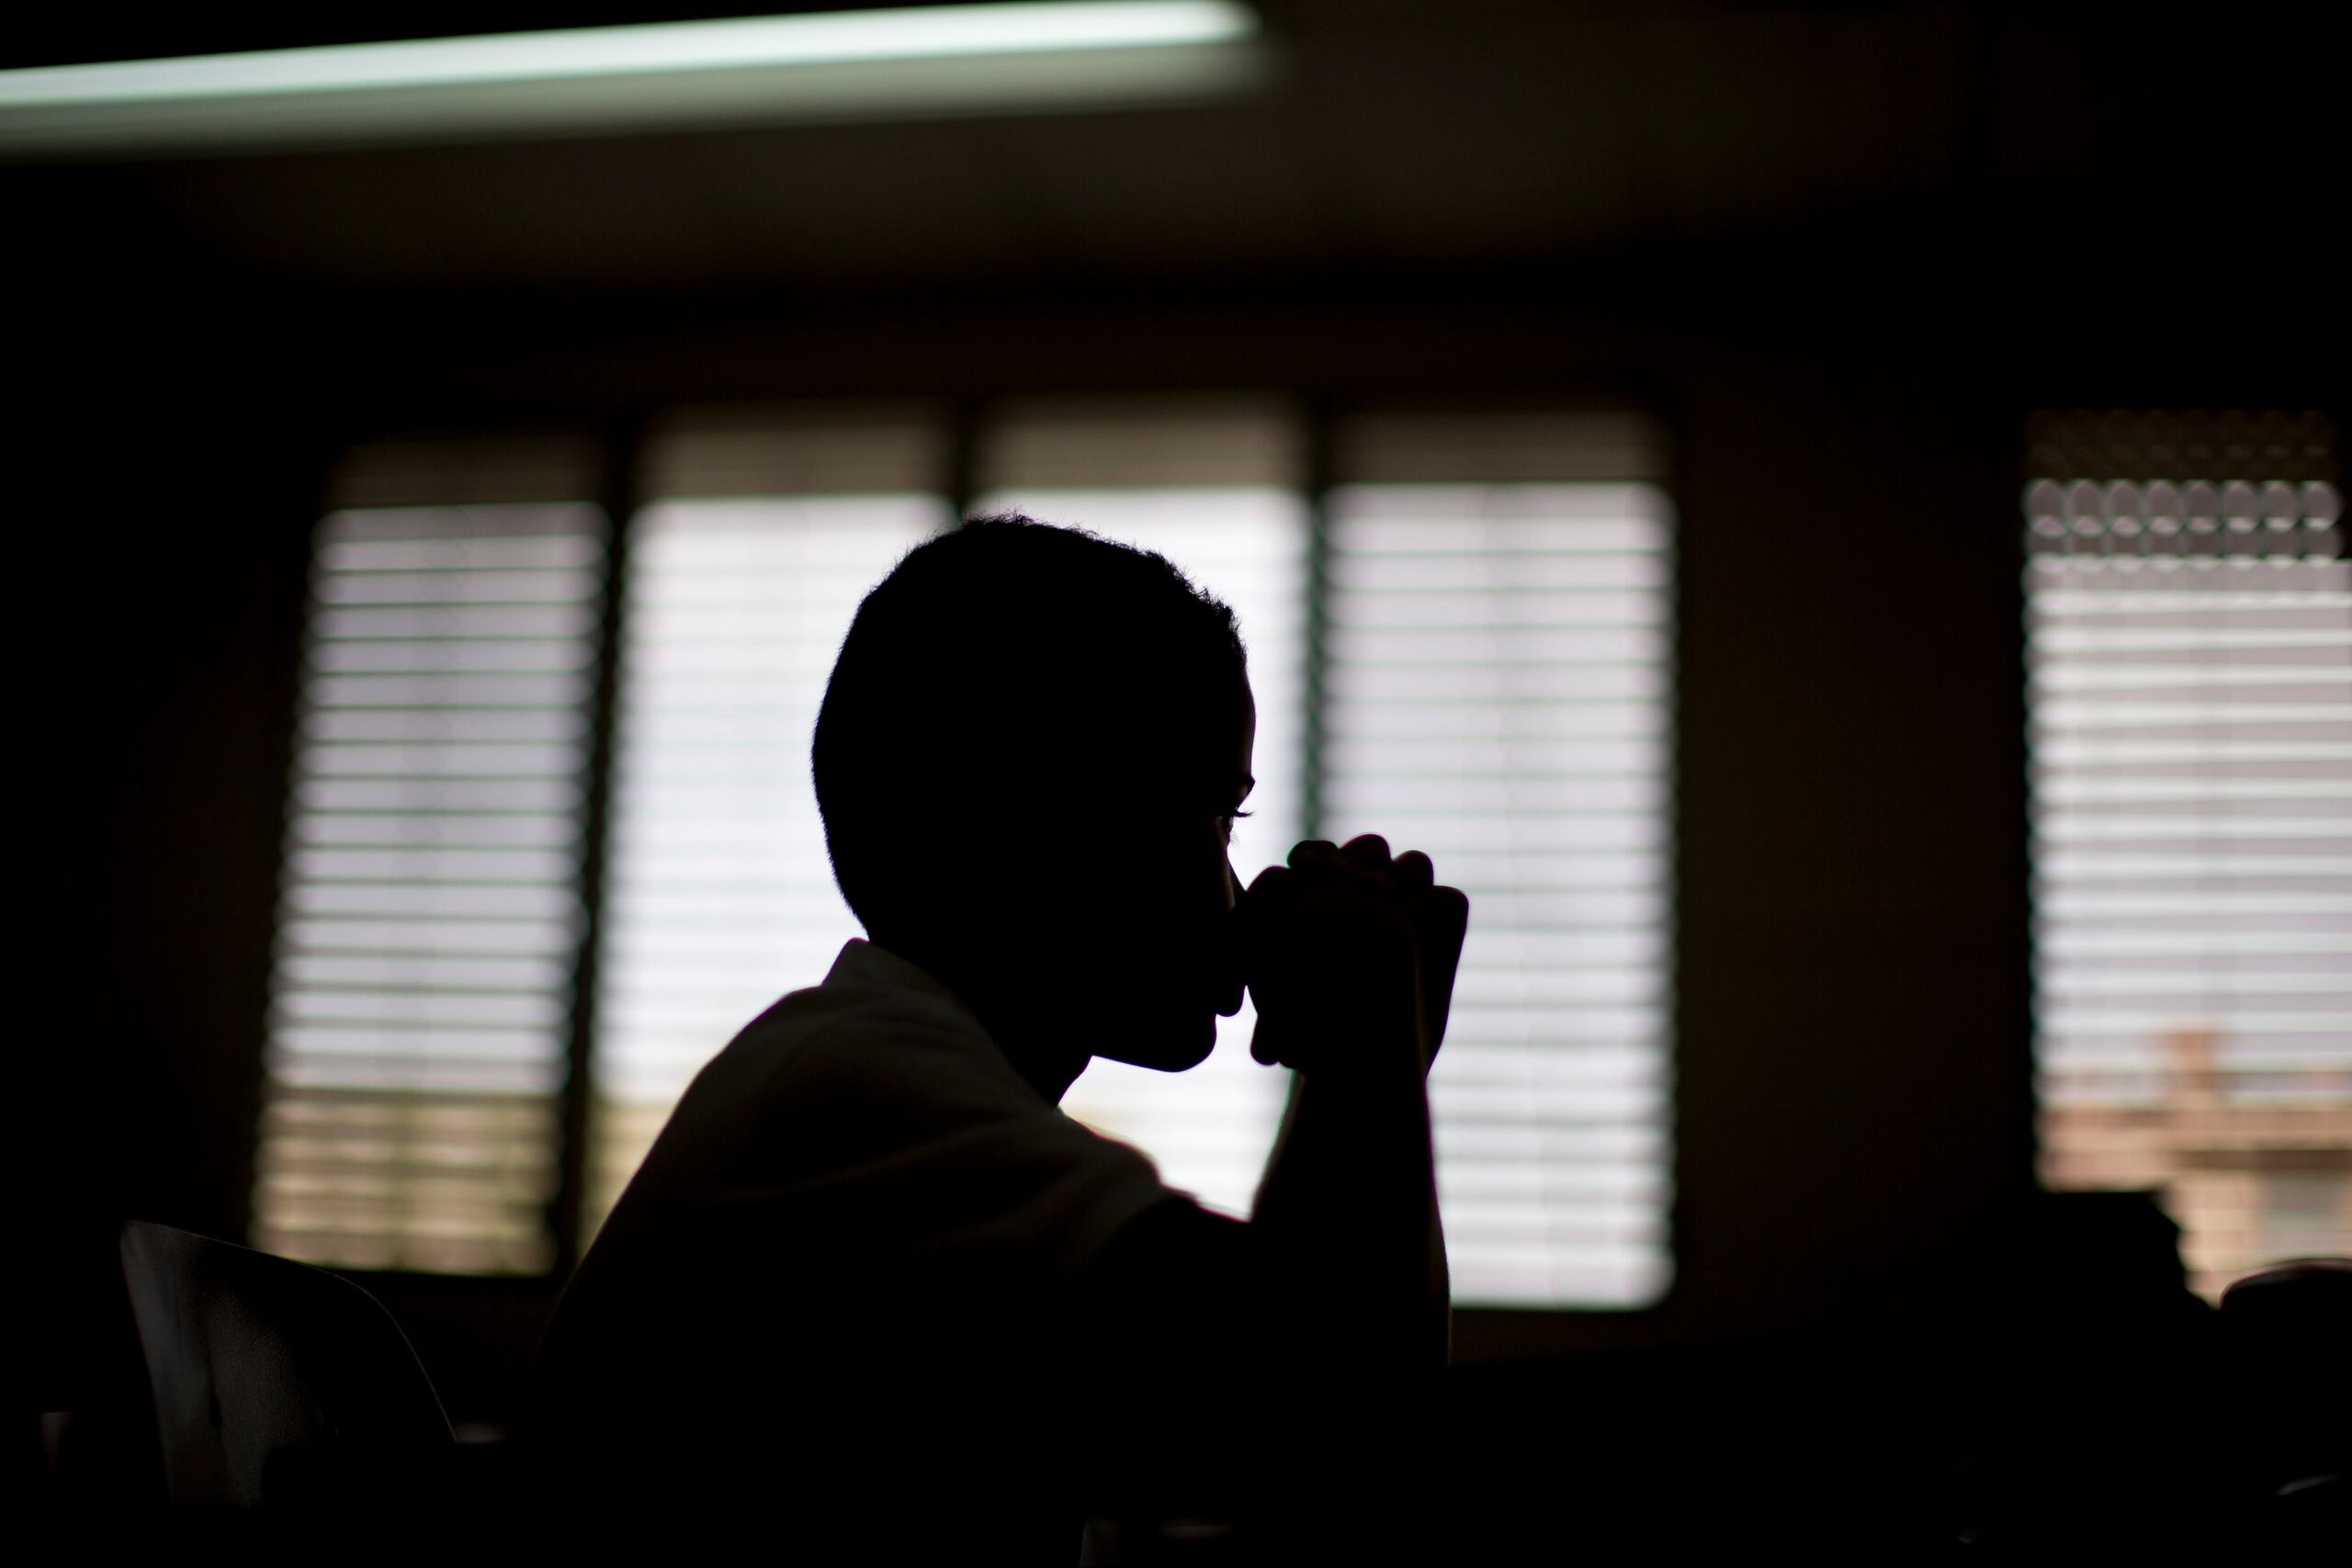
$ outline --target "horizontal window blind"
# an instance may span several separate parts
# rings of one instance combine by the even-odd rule
[[[1668,1283],[1671,520],[1649,425],[1618,414],[1354,418],[1333,431],[1334,491],[1317,542],[1295,418],[1276,399],[1173,398],[1001,406],[976,434],[971,470],[983,509],[1012,507],[1161,551],[1239,613],[1260,705],[1253,817],[1238,824],[1233,859],[1245,877],[1284,856],[1318,795],[1328,836],[1374,829],[1429,850],[1477,902],[1451,1042],[1432,1089],[1457,1292],[1466,1303],[1633,1305]],[[363,454],[320,538],[274,1008],[256,1230],[266,1247],[326,1262],[478,1272],[548,1268],[571,983],[583,924],[577,887],[605,569],[600,513],[534,499],[588,491],[578,452],[553,444],[502,464],[469,447]],[[592,1235],[697,1068],[776,996],[815,981],[856,925],[834,891],[806,769],[815,707],[855,604],[908,547],[945,524],[946,423],[926,408],[836,406],[725,412],[672,420],[648,449],[625,596],[603,901],[582,1218]],[[1200,1070],[1167,1076],[1099,1061],[1069,1095],[1071,1112],[1148,1150],[1171,1182],[1231,1213],[1247,1213],[1288,1084],[1248,1059],[1246,1011]]]
[[[1442,1192],[1456,1299],[1468,1303],[1635,1307],[1657,1300],[1670,1281],[1672,507],[1647,478],[1660,467],[1657,434],[1637,419],[1569,416],[1362,420],[1340,431],[1336,456],[1343,483],[1329,499],[1322,787],[1327,837],[1374,831],[1431,853],[1442,877],[1470,893],[1473,912],[1447,1043],[1430,1082]],[[1482,469],[1516,482],[1465,482]]]
[[[832,661],[860,601],[905,550],[944,522],[944,506],[929,496],[885,495],[661,502],[640,513],[632,547],[600,981],[589,1227],[601,1224],[695,1072],[747,1023],[786,992],[820,983],[842,943],[861,931],[834,886],[809,774],[809,740]]]
[[[1243,880],[1284,859],[1300,830],[1309,513],[1299,489],[1298,432],[1283,407],[1269,399],[1171,399],[1079,404],[1046,402],[1012,406],[983,432],[977,457],[983,490],[976,511],[1016,510],[1160,553],[1236,611],[1246,645],[1258,714],[1250,817],[1236,824],[1231,861]],[[1098,1057],[1063,1100],[1068,1113],[1151,1155],[1165,1180],[1221,1212],[1246,1216],[1280,1121],[1289,1074],[1258,1065],[1248,1054],[1255,1013],[1249,1007],[1219,1023],[1218,1044],[1205,1063],[1175,1076]]]
[[[583,503],[360,508],[330,514],[318,528],[272,996],[254,1231],[259,1247],[325,1264],[458,1272],[537,1272],[548,1268],[572,973],[582,922],[576,878],[605,556],[602,513]],[[388,462],[347,483],[346,494],[433,493],[415,463]],[[560,463],[493,473],[523,493],[564,485]]]
[[[2352,1248],[2352,567],[2344,560],[2330,435],[2317,420],[2070,416],[2039,423],[2033,454],[2045,471],[2026,491],[2039,1068],[2043,1177],[2052,1187],[2159,1187],[2178,1223],[2193,1281],[2209,1294],[2271,1258]]]
[[[918,412],[850,409],[765,412],[680,422],[651,445],[650,474],[662,497],[635,519],[621,658],[597,1012],[585,1234],[601,1224],[695,1073],[747,1023],[785,993],[820,983],[843,942],[861,932],[834,886],[809,773],[809,744],[827,678],[859,602],[907,549],[950,520],[944,501],[921,491],[936,478],[944,439]],[[759,493],[779,486],[820,487],[806,494]]]

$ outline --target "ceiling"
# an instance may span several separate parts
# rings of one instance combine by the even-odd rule
[[[1344,3],[1295,0],[1263,6],[1280,68],[1271,86],[1227,101],[1057,115],[0,168],[0,191],[27,220],[17,264],[171,269],[177,275],[363,291],[671,293],[702,288],[922,290],[1041,277],[1159,279],[1679,254],[1792,238],[1824,257],[1856,236],[1901,232],[1925,257],[1985,252],[2098,264],[2119,240],[2211,219],[2260,231],[2313,222],[2328,169],[2326,60],[2304,20],[2238,7],[2165,15],[2077,6]],[[160,50],[194,48],[186,20],[140,39]],[[537,13],[511,7],[475,25],[527,25]],[[66,36],[46,52],[68,60],[95,42]],[[589,21],[647,14],[607,6],[572,14]],[[251,28],[217,33],[221,46],[256,42]],[[370,36],[364,8],[340,36]]]

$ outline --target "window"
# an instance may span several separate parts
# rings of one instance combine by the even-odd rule
[[[1474,902],[1447,1043],[1430,1080],[1442,1206],[1457,1299],[1474,1303],[1642,1306],[1669,1283],[1671,524],[1666,497],[1642,478],[1657,470],[1654,439],[1640,421],[1359,419],[1337,431],[1326,577],[1320,774],[1326,836],[1380,830],[1423,848]]]
[[[936,423],[903,411],[848,409],[825,415],[737,416],[676,421],[651,445],[650,502],[636,518],[628,563],[598,1003],[585,1232],[594,1234],[695,1072],[743,1025],[783,993],[820,980],[855,924],[834,886],[808,775],[808,743],[834,655],[862,597],[907,548],[950,521],[944,502],[924,491],[939,461]]]
[[[261,1247],[335,1265],[465,1272],[541,1272],[554,1259],[547,1207],[557,1196],[572,967],[581,933],[580,836],[605,541],[602,513],[582,502],[360,506],[331,513],[318,528],[266,1056],[254,1232]],[[581,492],[516,455],[504,472],[413,452],[372,455],[345,484],[353,495]]]
[[[2284,1255],[2352,1251],[2352,566],[2343,558],[2332,434],[2316,418],[2080,416],[2042,420],[2032,435],[2035,476],[2026,493],[2040,1080],[2043,1178],[2053,1188],[2159,1187],[2180,1224],[2193,1284],[2210,1295],[2249,1269]]]
[[[592,1235],[695,1070],[770,1000],[819,977],[855,925],[833,887],[807,775],[807,741],[833,655],[861,597],[907,547],[948,523],[953,456],[966,453],[974,511],[1015,508],[1162,551],[1238,612],[1260,705],[1256,793],[1234,854],[1245,875],[1305,835],[1380,830],[1430,851],[1476,906],[1450,1040],[1431,1089],[1458,1297],[1495,1304],[1640,1306],[1669,1282],[1672,519],[1651,426],[1612,414],[1360,416],[1313,424],[1275,397],[1006,401],[964,428],[921,405],[749,410],[672,419],[641,451],[635,488],[648,498],[612,550],[619,581],[606,585],[601,514],[582,504],[339,512],[322,526],[296,839],[315,837],[310,779],[334,768],[426,769],[366,844],[405,853],[400,883],[425,964],[319,969],[310,910],[318,875],[391,874],[388,863],[290,863],[278,1015],[368,1040],[410,1134],[379,1136],[356,1108],[296,1136],[316,1071],[281,1029],[260,1201],[267,1246],[328,1262],[466,1271],[546,1269],[566,1202]],[[1098,1061],[1065,1101],[1071,1113],[1151,1152],[1170,1181],[1231,1213],[1246,1212],[1282,1110],[1287,1078],[1249,1060],[1246,1010],[1201,1069],[1173,1077]],[[322,750],[344,690],[319,684],[347,639],[394,630],[417,667],[474,675],[487,638],[545,682],[504,706],[463,685],[413,689],[365,756]],[[406,621],[356,622],[341,610],[354,538],[429,539],[454,562],[384,589]],[[612,661],[608,810],[587,821],[599,658]],[[523,536],[570,540],[547,579],[471,577]],[[441,840],[478,819],[529,840],[529,861],[452,858]],[[459,1027],[479,1061],[504,1063],[493,1086],[449,1077]],[[492,802],[480,772],[495,759],[532,783]],[[449,1122],[490,1092],[503,1122]],[[587,1144],[566,1162],[557,1132],[577,1117]],[[587,840],[601,832],[603,876],[583,886]],[[337,1107],[384,1089],[331,1080]],[[593,1008],[570,1007],[579,975],[593,975]],[[611,595],[616,647],[595,611]]]
[[[1283,859],[1302,834],[1302,698],[1309,524],[1295,420],[1275,400],[1158,400],[1113,405],[1036,402],[1009,406],[983,426],[977,454],[981,512],[1015,509],[1162,553],[1235,609],[1241,624],[1259,713],[1250,817],[1236,824],[1231,861],[1243,877]],[[1283,1111],[1288,1074],[1261,1067],[1248,1055],[1255,1014],[1247,1005],[1235,1019],[1220,1021],[1218,1046],[1198,1068],[1176,1077],[1100,1058],[1087,1068],[1063,1101],[1071,1115],[1151,1152],[1166,1180],[1225,1213],[1247,1215]],[[1040,845],[1049,859],[1064,852],[1062,846]]]

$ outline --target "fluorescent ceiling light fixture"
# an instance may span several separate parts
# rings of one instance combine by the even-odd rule
[[[1262,75],[1256,17],[1235,0],[1043,0],[1037,3],[935,6],[398,41],[0,71],[0,156],[268,147],[350,141],[467,140],[489,135],[587,134],[704,126],[1117,107],[1250,86]]]
[[[0,107],[144,102],[465,84],[541,82],[643,73],[1193,44],[1238,38],[1255,29],[1249,12],[1224,0],[1043,0],[1039,3],[927,6],[381,42],[0,72]]]

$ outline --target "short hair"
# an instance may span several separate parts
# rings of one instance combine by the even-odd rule
[[[835,878],[847,903],[871,934],[927,925],[952,891],[939,887],[938,829],[968,827],[997,829],[1070,789],[1110,803],[1149,792],[1166,771],[1153,762],[1237,709],[1245,653],[1234,613],[1159,554],[1014,513],[974,518],[912,548],[863,602],[840,649],[815,726],[810,767]]]

